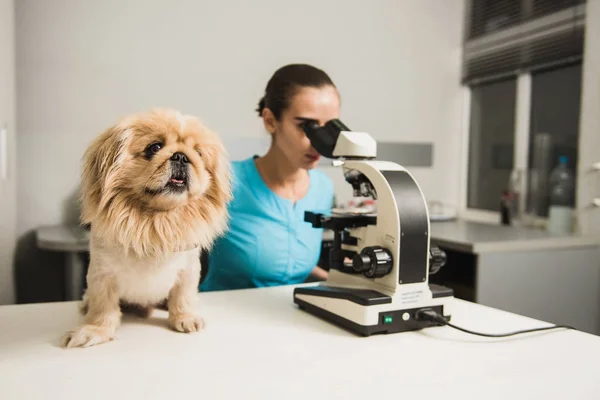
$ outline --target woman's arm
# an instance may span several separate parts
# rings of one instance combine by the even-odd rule
[[[319,280],[326,280],[328,275],[328,272],[318,266],[315,266],[310,275],[310,279],[311,278]]]
[[[329,192],[329,204],[326,204],[325,208],[333,209],[336,205],[336,199],[333,184],[329,178],[325,177],[324,181],[327,189]],[[313,269],[310,274],[308,280],[316,280],[323,281],[327,279],[328,275],[328,271],[322,268],[317,265]]]
[[[322,268],[316,265],[309,276],[309,279],[324,280],[326,280],[328,276],[328,271],[327,271]],[[345,256],[344,263],[347,267],[352,265],[352,261],[350,258],[346,257]]]

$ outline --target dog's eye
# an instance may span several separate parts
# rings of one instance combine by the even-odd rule
[[[158,152],[162,147],[163,146],[159,143],[154,143],[149,146],[149,151],[154,154]]]
[[[200,149],[195,149],[199,156],[202,157],[202,153]]]
[[[148,158],[152,157],[154,155],[163,147],[161,143],[156,142],[151,144],[146,148],[145,153]]]

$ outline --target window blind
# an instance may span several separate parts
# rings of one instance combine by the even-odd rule
[[[530,71],[552,66],[580,62],[583,56],[585,17],[585,0],[468,0],[465,24],[465,34],[462,83],[471,84],[512,76],[524,71]]]

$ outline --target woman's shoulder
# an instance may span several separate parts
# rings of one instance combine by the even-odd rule
[[[235,160],[231,161],[230,165],[231,167],[232,173],[236,175],[236,176],[240,175],[241,172],[242,174],[244,170],[249,162],[252,161],[252,157],[240,160]]]
[[[247,184],[250,177],[248,173],[248,167],[251,162],[253,162],[253,158],[249,156],[249,158],[241,160],[235,160],[230,163],[230,170],[232,179],[235,187],[237,187],[241,184]]]

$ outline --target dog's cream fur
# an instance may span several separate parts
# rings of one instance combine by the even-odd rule
[[[90,252],[91,260],[87,277],[88,287],[83,299],[84,324],[64,336],[63,345],[67,347],[84,347],[102,343],[112,340],[119,325],[123,308],[127,307],[147,317],[155,307],[166,303],[169,315],[169,325],[177,331],[192,332],[200,330],[205,322],[196,314],[195,303],[200,274],[200,250],[211,246],[214,239],[225,231],[228,221],[227,204],[231,199],[231,179],[227,155],[219,138],[196,118],[168,109],[160,109],[127,117],[100,135],[90,146],[84,156],[82,180],[82,223],[91,224]],[[188,159],[186,189],[182,191],[168,191],[168,184],[174,172],[170,157],[174,152],[183,152]],[[161,148],[149,157],[146,150],[154,143],[161,143]]]

